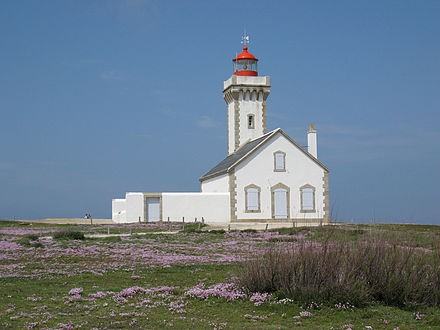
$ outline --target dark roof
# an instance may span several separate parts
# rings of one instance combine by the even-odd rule
[[[275,131],[272,131],[254,140],[249,141],[241,147],[235,152],[229,155],[200,178],[201,181],[210,177],[216,176],[222,173],[226,173],[229,167],[230,167],[236,163],[245,156],[259,144],[271,135]]]

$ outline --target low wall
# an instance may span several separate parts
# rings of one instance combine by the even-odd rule
[[[112,202],[112,220],[119,223],[122,222],[126,222],[126,199],[113,199]]]
[[[185,218],[185,222],[194,222],[195,217],[199,222],[203,217],[206,222],[229,222],[230,216],[229,199],[229,193],[162,193],[162,204],[163,220],[178,221],[182,221],[183,216]]]

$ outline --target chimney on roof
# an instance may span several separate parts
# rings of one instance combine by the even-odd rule
[[[309,126],[309,129],[307,133],[308,143],[308,152],[316,158],[317,158],[317,131],[316,131],[313,123],[312,122]]]

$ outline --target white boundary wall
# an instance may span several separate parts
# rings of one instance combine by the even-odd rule
[[[127,192],[126,195],[125,209],[126,213],[125,221],[118,221],[123,222],[131,223],[135,222],[144,221],[144,194],[141,192]]]
[[[126,199],[112,199],[112,220],[119,223],[122,222],[126,222]]]
[[[230,204],[229,192],[213,193],[184,193],[159,193],[161,196],[162,216],[162,220],[179,221],[184,217],[186,222],[194,222],[195,218],[199,221],[203,219],[207,222],[229,222],[230,214],[229,202]],[[112,221],[119,223],[129,223],[145,221],[145,208],[144,193],[136,192],[128,192],[125,199],[112,199]]]
[[[195,217],[199,222],[203,217],[206,222],[229,222],[230,214],[229,201],[230,203],[229,192],[225,193],[162,193],[163,220],[166,221],[169,217],[171,221],[182,221],[182,217],[185,217],[185,222],[194,222]]]

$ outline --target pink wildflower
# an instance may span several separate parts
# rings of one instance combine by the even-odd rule
[[[263,293],[255,292],[250,298],[250,300],[252,303],[253,301],[255,306],[259,306],[261,305],[269,299],[270,295],[267,293]]]
[[[69,294],[72,295],[79,295],[83,292],[83,288],[79,287],[81,288],[74,288],[69,291]]]

